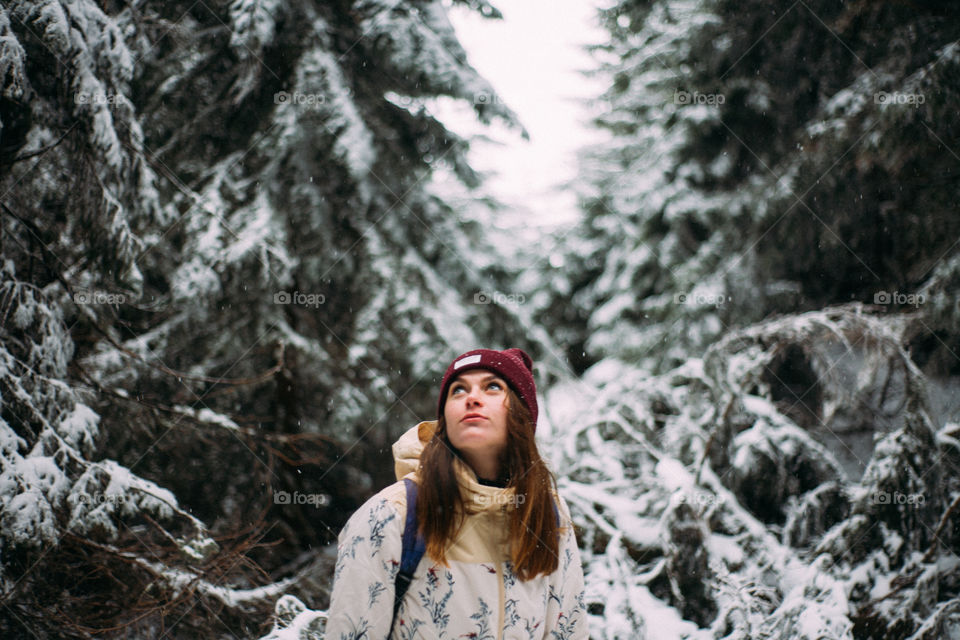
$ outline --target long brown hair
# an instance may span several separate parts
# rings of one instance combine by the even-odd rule
[[[499,461],[500,475],[509,479],[507,486],[515,490],[514,508],[509,511],[509,554],[516,574],[522,580],[529,580],[540,574],[550,574],[558,568],[559,532],[554,497],[555,479],[540,456],[536,444],[529,411],[512,389],[507,387],[507,444]],[[427,546],[427,551],[435,560],[445,563],[446,551],[462,525],[467,508],[460,493],[453,462],[459,456],[448,437],[446,421],[441,414],[436,431],[420,456],[417,518]]]

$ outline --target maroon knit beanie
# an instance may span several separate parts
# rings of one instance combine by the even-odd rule
[[[465,371],[473,369],[484,369],[497,373],[506,380],[530,412],[532,423],[535,431],[537,422],[538,408],[536,397],[536,388],[532,372],[533,362],[530,356],[519,348],[512,348],[502,351],[483,349],[478,349],[466,352],[454,359],[447,369],[442,380],[438,404],[438,418],[443,415],[447,391],[454,377]]]

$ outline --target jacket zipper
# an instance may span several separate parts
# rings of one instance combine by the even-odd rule
[[[501,560],[497,565],[498,591],[498,627],[497,640],[502,640],[503,636],[504,623],[505,619],[505,592],[503,570],[503,563]]]

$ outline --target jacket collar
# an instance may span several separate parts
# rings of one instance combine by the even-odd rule
[[[506,511],[516,506],[515,492],[514,488],[499,488],[480,484],[475,473],[470,466],[457,458],[454,462],[455,472],[464,503],[470,513],[485,512],[493,513]],[[394,444],[392,448],[395,464],[395,472],[398,480],[408,477],[417,481],[417,470],[421,453],[437,429],[437,421],[424,421],[404,433]]]

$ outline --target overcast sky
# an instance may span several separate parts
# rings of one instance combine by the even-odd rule
[[[602,41],[603,33],[596,24],[595,13],[598,0],[493,0],[493,4],[504,14],[504,20],[486,20],[474,11],[457,7],[451,8],[451,19],[472,65],[491,83],[507,105],[517,113],[530,135],[530,141],[525,141],[516,133],[500,127],[486,128],[481,131],[504,145],[474,144],[471,154],[472,166],[482,171],[497,171],[486,184],[488,190],[509,206],[507,220],[530,222],[532,216],[540,224],[549,226],[570,221],[578,215],[572,192],[559,186],[575,174],[575,150],[599,136],[587,126],[588,113],[579,100],[597,95],[604,88],[578,72],[595,65],[581,46]],[[440,117],[457,133],[481,132],[455,118]]]

